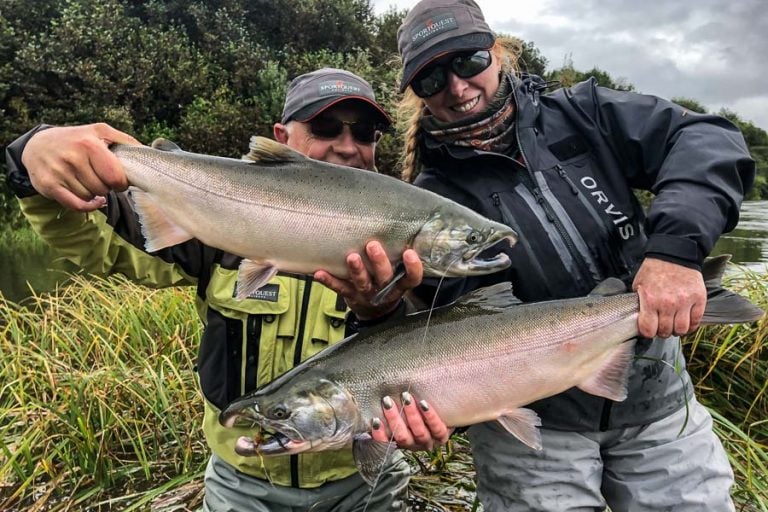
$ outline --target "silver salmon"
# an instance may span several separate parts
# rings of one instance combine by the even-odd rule
[[[346,339],[320,353],[261,388],[231,403],[220,415],[219,423],[233,428],[258,426],[270,433],[259,442],[245,435],[236,443],[236,451],[242,455],[277,455],[351,447],[359,470],[368,483],[373,482],[391,446],[373,441],[369,433],[371,418],[381,416],[381,400],[385,395],[397,399],[405,390],[429,402],[446,424],[455,427],[495,420],[526,445],[540,450],[539,417],[524,405],[558,394],[574,386],[591,394],[617,401],[626,399],[628,375],[633,357],[639,307],[637,293],[628,293],[622,281],[610,277],[586,297],[522,304],[514,296],[508,282],[473,291],[452,305],[434,311],[425,330],[427,313],[419,313]],[[709,294],[703,324],[749,322],[760,318],[764,312],[744,298],[721,287],[720,280],[729,257],[707,259],[703,271]]]
[[[310,159],[280,143],[261,137],[251,139],[250,153],[241,160],[185,152],[169,141],[159,139],[151,146],[114,145],[112,150],[124,166],[148,251],[152,252],[195,238],[210,246],[244,257],[238,275],[238,297],[243,298],[262,286],[279,270],[309,275],[322,268],[341,278],[347,277],[346,256],[352,252],[364,253],[364,245],[373,239],[381,242],[391,262],[397,265],[405,248],[412,248],[419,254],[426,275],[451,277],[492,273],[509,267],[509,257],[501,252],[487,259],[480,254],[503,239],[515,244],[517,236],[511,228],[488,219],[468,208],[428,191],[388,176]]]

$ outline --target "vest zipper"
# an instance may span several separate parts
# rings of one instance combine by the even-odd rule
[[[585,261],[584,262],[572,239],[565,228],[562,222],[557,216],[552,207],[546,200],[537,184],[536,178],[533,172],[529,161],[521,143],[521,139],[519,131],[519,109],[517,109],[515,115],[515,133],[517,140],[518,149],[528,176],[531,181],[532,192],[536,201],[543,210],[546,215],[548,220],[553,223],[578,267],[583,279],[589,284],[592,280],[591,273]],[[513,86],[512,91],[516,105],[520,104],[517,98],[517,92]]]
[[[570,187],[571,191],[574,195],[578,195],[579,191],[578,189],[560,164],[557,164],[555,168],[556,168],[558,174]]]
[[[247,319],[247,336],[245,360],[244,393],[247,393],[257,388],[257,370],[259,361],[258,357],[259,351],[259,345],[262,328],[262,315],[249,315]]]
[[[561,220],[558,218],[556,213],[544,196],[540,189],[535,183],[535,179],[529,169],[529,176],[533,182],[531,192],[537,202],[544,212],[547,218],[554,226],[564,243],[568,251],[572,257],[586,283],[592,282],[592,275],[586,263],[583,259],[574,242]]]
[[[303,341],[307,318],[307,311],[309,304],[311,292],[311,287],[313,279],[310,275],[304,278],[304,288],[300,313],[300,320],[298,332],[296,339],[296,344],[294,354],[294,366],[300,365],[301,360],[301,356],[303,348]],[[299,455],[290,455],[290,470],[292,487],[299,487]]]

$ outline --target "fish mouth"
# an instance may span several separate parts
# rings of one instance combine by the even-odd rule
[[[242,436],[237,439],[235,446],[235,451],[238,455],[245,456],[294,454],[303,452],[311,448],[311,443],[305,440],[297,440],[293,439],[281,432],[269,433],[265,431],[266,436],[258,440],[248,436]]]
[[[516,244],[518,238],[515,232],[510,230],[505,233],[499,232],[495,233],[496,236],[492,235],[490,242],[467,252],[462,256],[462,260],[451,267],[460,272],[460,275],[482,275],[506,269],[511,265],[511,261],[508,255],[504,252],[500,252],[490,258],[484,258],[480,257],[481,253],[496,246],[506,239],[510,247]]]
[[[248,409],[225,410],[220,413],[219,418],[220,425],[230,428],[244,428],[253,429],[259,427],[261,428],[256,437],[252,436],[242,436],[237,439],[235,446],[235,452],[242,456],[291,454],[300,453],[311,448],[313,443],[303,438],[300,433],[293,428],[270,420],[259,414],[256,405]]]
[[[509,257],[506,253],[500,253],[492,258],[481,258],[477,256],[466,259],[458,265],[466,275],[484,274],[505,269],[511,265],[511,261]]]

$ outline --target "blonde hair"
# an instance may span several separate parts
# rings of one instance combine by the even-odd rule
[[[412,182],[421,170],[421,165],[418,153],[419,143],[419,131],[420,121],[424,114],[425,105],[422,99],[417,96],[409,86],[404,93],[403,97],[397,107],[397,122],[399,131],[403,134],[405,143],[401,158],[401,177],[404,181]],[[522,41],[512,37],[501,36],[496,38],[494,45],[491,49],[493,56],[501,62],[502,73],[518,73],[518,61],[523,49]]]

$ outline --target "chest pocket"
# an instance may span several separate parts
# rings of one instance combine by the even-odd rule
[[[345,319],[347,309],[344,301],[335,292],[318,284],[314,284],[320,288],[320,302],[318,320],[314,325],[310,334],[311,344],[311,349],[302,355],[308,357],[328,346],[337,342],[344,338],[346,326]]]
[[[230,318],[239,319],[243,326],[243,348],[245,373],[244,377],[245,389],[267,383],[296,364],[344,337],[346,307],[333,291],[312,280],[282,275],[276,276],[249,298],[240,301],[233,296],[238,272],[217,267],[207,291],[209,306]],[[302,319],[302,308],[306,309]]]

